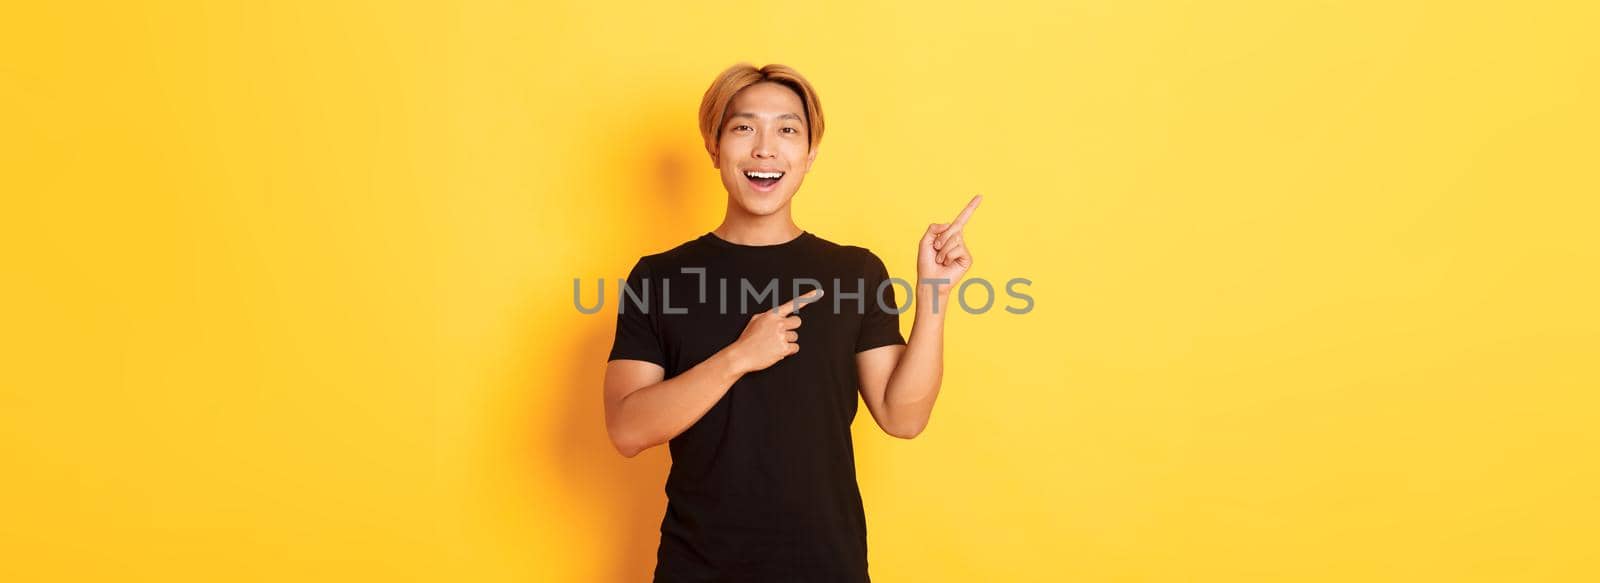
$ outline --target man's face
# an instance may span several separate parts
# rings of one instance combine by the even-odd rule
[[[773,214],[784,208],[799,188],[816,155],[809,147],[810,139],[802,101],[794,91],[776,83],[762,82],[741,90],[732,99],[725,114],[714,161],[720,172],[722,181],[731,198],[750,214],[761,216]]]

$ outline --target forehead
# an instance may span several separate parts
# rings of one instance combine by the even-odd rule
[[[766,116],[775,116],[783,114],[792,114],[803,117],[803,105],[799,96],[789,88],[773,82],[761,82],[739,91],[730,101],[728,109],[729,115],[744,113],[756,114]]]

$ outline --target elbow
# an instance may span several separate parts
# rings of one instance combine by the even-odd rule
[[[612,444],[619,454],[626,458],[632,458],[636,456],[646,448],[637,445],[631,442],[622,441],[613,439]]]
[[[611,443],[615,450],[621,455],[626,458],[633,458],[650,446],[645,442],[626,432],[616,431],[609,431],[609,435]]]
[[[617,452],[624,458],[634,458],[641,450],[623,442],[613,440],[612,443]]]
[[[605,430],[609,441],[614,449],[625,458],[633,458],[650,446],[640,435],[640,431],[614,411],[608,406],[605,418]]]
[[[927,426],[929,419],[925,417],[919,418],[909,415],[898,417],[891,414],[887,414],[876,418],[881,429],[890,436],[907,440],[913,439],[920,435]]]
[[[920,425],[915,427],[902,427],[886,429],[887,433],[896,438],[907,440],[914,439],[924,431],[926,425]]]

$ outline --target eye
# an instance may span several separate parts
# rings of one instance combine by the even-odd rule
[[[799,129],[792,127],[781,128],[783,132],[794,134],[799,134]]]
[[[738,124],[731,129],[734,131],[747,131],[753,128],[749,126],[744,124]]]

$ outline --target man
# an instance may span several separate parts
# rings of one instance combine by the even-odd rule
[[[655,576],[657,582],[744,581],[868,582],[865,516],[856,479],[851,431],[859,395],[878,426],[895,437],[912,439],[926,427],[941,384],[943,324],[954,287],[974,263],[961,233],[981,199],[976,196],[952,223],[931,224],[918,242],[918,278],[911,307],[917,311],[908,343],[899,331],[899,312],[883,261],[866,248],[836,244],[798,227],[792,220],[790,203],[815,159],[825,123],[815,91],[799,73],[787,66],[738,64],[721,73],[705,94],[700,111],[700,131],[728,194],[725,219],[716,229],[665,252],[644,256],[633,267],[620,298],[616,335],[606,373],[604,391],[607,430],[615,446],[625,457],[669,441],[672,461]]]

